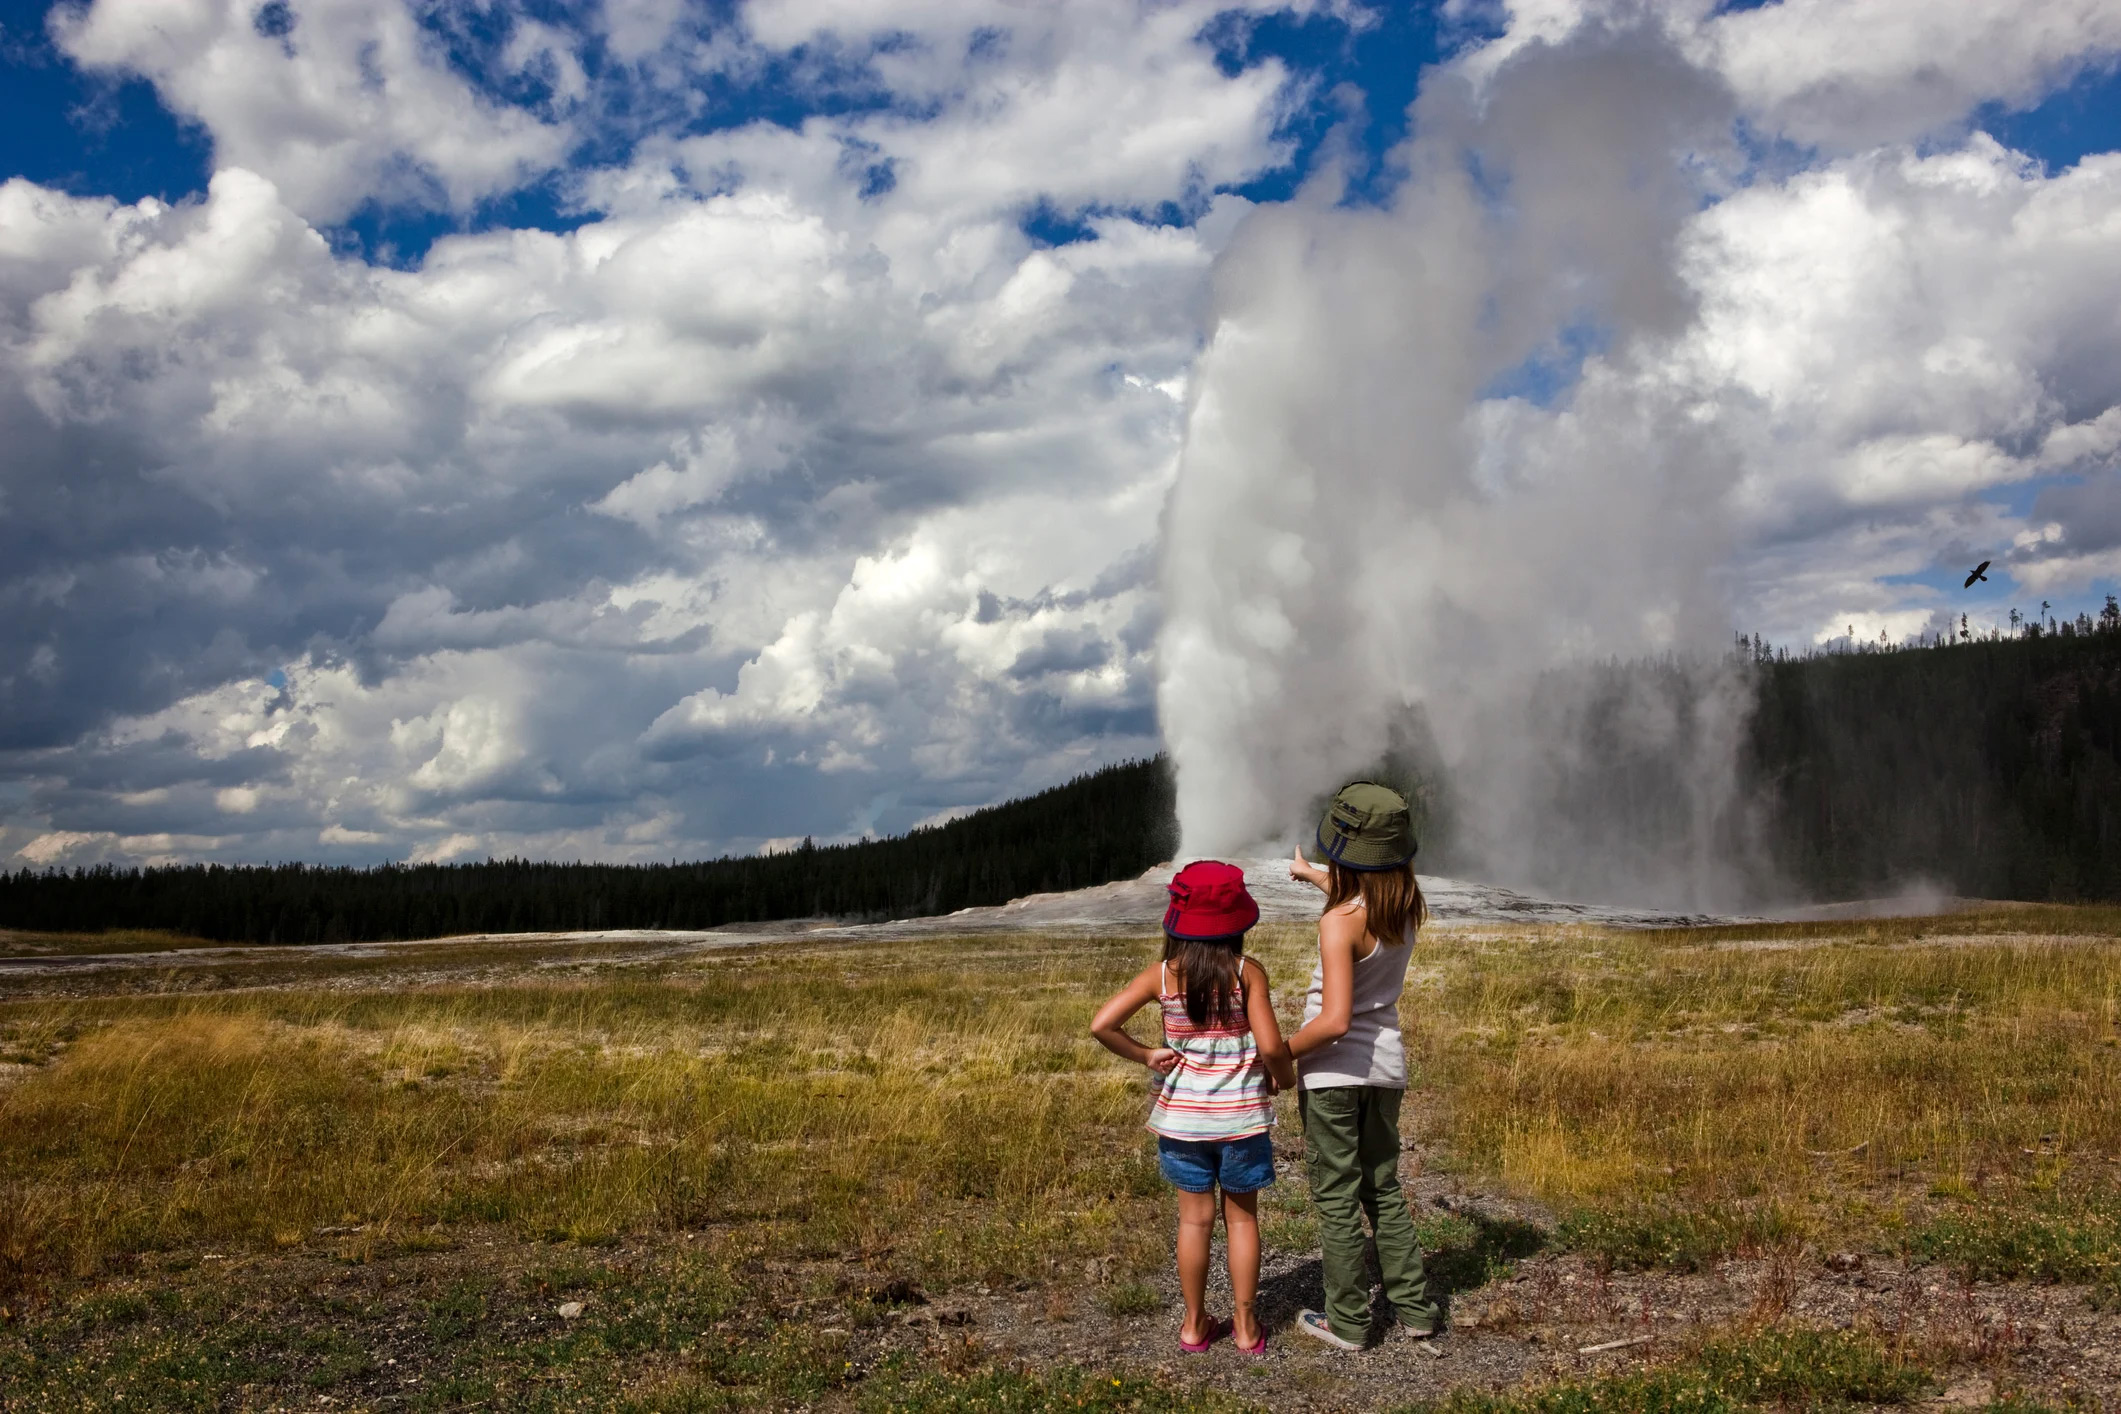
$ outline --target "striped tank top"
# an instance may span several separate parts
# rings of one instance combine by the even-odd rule
[[[1160,999],[1165,1046],[1177,1052],[1180,1059],[1171,1072],[1161,1078],[1146,1127],[1161,1137],[1184,1141],[1226,1141],[1264,1132],[1274,1124],[1273,1099],[1244,1010],[1241,956],[1235,1024],[1194,1025],[1187,1013],[1183,991],[1172,991],[1167,966],[1161,971]]]

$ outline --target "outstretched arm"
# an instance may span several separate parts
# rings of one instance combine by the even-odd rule
[[[1323,892],[1328,891],[1330,880],[1327,869],[1307,861],[1300,844],[1295,850],[1290,867],[1291,879],[1311,884]]]
[[[1160,984],[1161,966],[1152,964],[1105,1003],[1093,1020],[1090,1033],[1110,1051],[1124,1059],[1148,1066],[1161,1073],[1168,1073],[1178,1061],[1177,1053],[1163,1046],[1149,1047],[1135,1040],[1124,1028],[1139,1009],[1156,998]]]
[[[1245,992],[1247,1020],[1254,1037],[1255,1045],[1276,1087],[1289,1090],[1296,1085],[1296,1073],[1288,1043],[1282,1035],[1273,1007],[1269,980],[1263,967],[1254,960],[1246,959]]]

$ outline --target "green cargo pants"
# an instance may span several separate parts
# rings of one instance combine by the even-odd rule
[[[1373,1230],[1384,1292],[1400,1321],[1417,1330],[1432,1330],[1439,1324],[1440,1310],[1429,1300],[1420,1248],[1399,1179],[1399,1115],[1403,1091],[1375,1085],[1299,1090],[1309,1185],[1320,1223],[1327,1318],[1335,1334],[1352,1341],[1365,1341],[1370,1325],[1369,1281],[1363,1218],[1367,1215]]]

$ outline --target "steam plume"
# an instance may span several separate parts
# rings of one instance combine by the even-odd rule
[[[1187,438],[1166,525],[1159,712],[1176,767],[1184,851],[1232,853],[1285,835],[1318,794],[1377,760],[1414,710],[1425,715],[1464,811],[1465,837],[1500,874],[1549,875],[1558,846],[1525,835],[1556,767],[1557,725],[1585,715],[1554,700],[1586,680],[1540,675],[1562,663],[1719,649],[1728,623],[1716,584],[1731,463],[1689,415],[1693,394],[1646,375],[1650,354],[1692,320],[1675,242],[1729,154],[1730,102],[1718,83],[1648,32],[1604,32],[1522,51],[1479,87],[1451,68],[1432,71],[1414,111],[1403,186],[1386,210],[1344,207],[1332,178],[1248,218],[1216,270],[1214,331],[1194,377]],[[1646,688],[1600,709],[1607,731],[1684,748],[1690,809],[1722,809],[1716,775],[1744,709],[1723,683],[1678,672],[1676,697]],[[1563,355],[1573,342],[1601,348],[1562,408],[1493,395],[1498,378]]]

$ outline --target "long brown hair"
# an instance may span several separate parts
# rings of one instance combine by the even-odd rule
[[[1385,945],[1405,942],[1410,929],[1417,929],[1426,922],[1426,904],[1411,862],[1388,870],[1355,870],[1328,859],[1329,879],[1326,909],[1338,908],[1360,894],[1366,911],[1368,932]]]
[[[1163,957],[1166,964],[1180,974],[1188,1019],[1196,1026],[1236,1024],[1244,1015],[1238,984],[1243,935],[1212,939],[1183,939],[1167,934]]]

